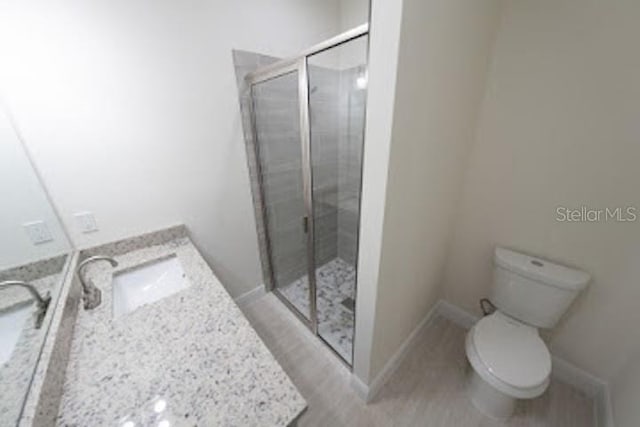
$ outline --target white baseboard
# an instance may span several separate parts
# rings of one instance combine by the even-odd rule
[[[466,329],[470,329],[480,318],[479,316],[472,314],[461,308],[444,300],[440,300],[437,305],[437,314]]]
[[[262,284],[255,288],[235,298],[235,301],[238,306],[246,305],[255,300],[261,297],[266,294],[265,286]]]
[[[606,389],[606,383],[598,378],[576,366],[556,356],[552,356],[552,373],[553,377],[560,381],[570,385],[575,388],[582,391],[586,395],[595,399]]]
[[[367,403],[371,401],[371,398],[369,398],[370,390],[368,386],[359,378],[354,374],[352,372],[350,383],[351,387],[360,398]]]
[[[552,377],[562,382],[570,385],[590,397],[594,399],[594,408],[596,415],[597,425],[600,427],[613,427],[611,405],[607,383],[599,378],[591,374],[563,359],[557,356],[552,355]],[[437,314],[442,316],[462,327],[469,330],[479,319],[479,317],[467,311],[444,300],[440,300],[437,306],[438,307]]]
[[[416,344],[418,338],[423,329],[427,326],[434,316],[440,301],[438,301],[405,340],[394,354],[387,362],[382,369],[369,385],[365,384],[361,379],[352,374],[351,379],[351,385],[354,390],[364,401],[368,403],[372,401],[385,383],[387,382]]]
[[[365,402],[371,402],[376,395],[397,369],[416,344],[418,336],[436,315],[446,318],[465,329],[469,329],[479,320],[478,316],[444,300],[439,300],[416,327],[385,365],[379,374],[368,385],[352,373],[351,378],[351,387]],[[568,384],[594,399],[595,418],[599,427],[613,427],[611,402],[607,383],[599,378],[557,356],[552,356],[552,375],[555,379]]]

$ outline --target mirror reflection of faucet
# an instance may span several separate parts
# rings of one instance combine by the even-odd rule
[[[79,279],[83,290],[84,310],[90,310],[98,307],[101,303],[102,297],[102,293],[100,289],[96,287],[92,280],[85,280],[82,273],[84,268],[89,264],[96,261],[106,261],[110,263],[113,268],[119,266],[116,260],[107,256],[98,255],[90,257],[82,261],[78,266],[76,270]]]
[[[26,282],[15,280],[8,280],[0,283],[0,289],[9,288],[7,287],[16,286],[21,287],[27,290],[33,297],[36,302],[36,317],[35,328],[39,329],[42,325],[43,320],[46,314],[51,298],[47,291],[43,296],[39,293],[35,286]]]

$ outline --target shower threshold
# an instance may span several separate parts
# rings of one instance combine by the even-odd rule
[[[351,366],[352,362],[353,336],[355,315],[353,306],[344,302],[350,300],[355,302],[355,284],[356,272],[354,267],[342,259],[338,257],[317,268],[316,273],[317,299],[318,334],[332,349]],[[278,288],[279,292],[301,313],[309,313],[309,287],[306,275],[289,284]]]

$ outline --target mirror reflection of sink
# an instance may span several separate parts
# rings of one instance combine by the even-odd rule
[[[115,274],[113,278],[113,313],[115,318],[132,311],[143,305],[155,302],[188,288],[190,284],[182,267],[177,257],[173,254],[171,257],[158,260]]]
[[[32,312],[32,304],[23,304],[16,307],[0,311],[0,366],[9,361],[17,343],[21,335],[27,319],[29,319]]]

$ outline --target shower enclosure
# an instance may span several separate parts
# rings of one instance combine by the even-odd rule
[[[355,317],[356,271],[367,70],[368,25],[363,25],[324,42],[291,59],[280,60],[249,73],[245,79],[249,89],[250,140],[253,151],[254,200],[258,207],[259,234],[267,287],[281,300],[318,336],[351,366]]]

